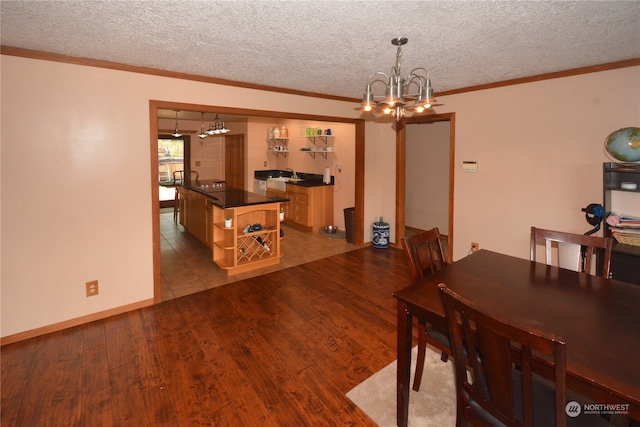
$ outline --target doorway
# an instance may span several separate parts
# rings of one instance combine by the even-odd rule
[[[173,186],[175,182],[177,173],[183,172],[186,155],[185,152],[189,144],[189,137],[182,136],[178,137],[167,135],[158,135],[158,168],[159,202],[159,208],[174,207],[175,195],[175,190]]]
[[[162,269],[160,253],[160,221],[159,198],[157,182],[158,166],[156,150],[158,130],[158,110],[195,111],[202,113],[214,113],[275,119],[287,119],[318,122],[333,122],[350,124],[354,126],[354,200],[355,213],[354,224],[354,245],[359,246],[364,245],[364,181],[365,139],[365,123],[363,119],[353,119],[349,118],[274,111],[254,110],[239,108],[189,104],[173,102],[149,100],[150,115],[151,153],[152,199],[152,211],[153,264],[154,286],[154,303],[162,303]]]
[[[245,190],[245,167],[246,159],[244,134],[225,136],[224,149],[224,161],[225,169],[224,178],[227,186],[243,190]]]
[[[453,208],[455,153],[455,113],[408,117],[397,123],[396,144],[396,198],[397,202],[396,209],[396,245],[405,235],[405,229],[407,222],[407,125],[430,124],[442,122],[448,122],[448,157],[443,155],[441,161],[448,164],[448,193],[446,199],[442,199],[442,203],[446,203],[446,219],[433,220],[433,226],[438,226],[442,234],[448,234],[448,251],[447,258],[450,263],[453,259],[453,238],[454,234],[453,213]],[[446,222],[446,228],[437,224]]]

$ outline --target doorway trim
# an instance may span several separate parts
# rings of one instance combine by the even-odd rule
[[[455,113],[448,113],[431,115],[406,117],[397,123],[396,132],[396,228],[395,230],[396,240],[395,244],[399,247],[401,239],[405,237],[406,212],[406,125],[411,124],[423,124],[447,121],[450,123],[449,135],[449,190],[448,213],[448,252],[447,256],[449,264],[453,261],[454,213],[454,183],[455,161]]]
[[[359,246],[364,245],[364,200],[365,120],[359,119],[263,110],[258,110],[208,105],[193,104],[156,100],[149,100],[150,135],[151,197],[152,233],[154,297],[154,304],[162,302],[162,289],[160,243],[159,198],[159,191],[157,185],[158,168],[157,157],[158,119],[158,109],[165,109],[183,111],[190,111],[260,117],[344,123],[349,123],[355,125],[355,162],[354,205],[355,209],[354,222],[354,245]]]

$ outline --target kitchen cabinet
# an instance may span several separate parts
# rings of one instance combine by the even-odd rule
[[[179,189],[180,217],[180,224],[200,241],[211,248],[211,239],[208,235],[211,228],[209,216],[212,208],[208,204],[208,198],[202,194],[183,187]]]
[[[206,216],[205,239],[205,243],[211,250],[213,247],[213,228],[214,224],[213,215],[213,205],[210,203],[206,203]]]
[[[265,204],[242,206],[230,208],[220,208],[214,205],[212,218],[213,230],[213,261],[222,269],[226,270],[228,276],[279,263],[281,258],[280,239],[279,202]],[[252,231],[246,231],[248,225],[261,224],[261,229]],[[225,227],[224,222],[225,218],[232,218],[232,227]]]
[[[605,163],[603,170],[603,182],[605,219],[613,213],[630,216],[640,217],[640,165],[622,165],[614,163]],[[618,234],[618,241],[614,245],[611,258],[611,278],[637,284],[640,284],[640,235],[629,234],[628,239]],[[612,233],[613,228],[604,220],[604,235],[608,237],[616,237],[616,233]],[[631,231],[638,229],[634,227]]]
[[[329,185],[315,186],[310,187],[291,184],[286,184],[286,197],[290,199],[288,210],[285,214],[286,221],[306,230],[316,232],[328,225],[333,225],[333,209],[334,205],[333,196],[333,186]]]
[[[189,205],[188,200],[191,192],[184,189],[185,188],[180,187],[176,190],[178,191],[178,195],[179,213],[179,224],[185,228],[187,224],[186,217],[187,219],[186,211],[187,213],[187,206]]]

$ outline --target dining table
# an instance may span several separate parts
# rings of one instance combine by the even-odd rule
[[[438,290],[438,284],[443,283],[454,291],[494,316],[522,328],[542,331],[564,337],[566,344],[567,389],[577,392],[599,405],[594,408],[613,408],[634,421],[640,420],[640,286],[633,284],[556,267],[486,250],[479,250],[449,265],[445,268],[394,293],[397,303],[397,425],[407,427],[413,321],[415,317],[442,331],[447,331],[444,310]],[[424,387],[428,387],[429,379],[427,374],[423,379]]]

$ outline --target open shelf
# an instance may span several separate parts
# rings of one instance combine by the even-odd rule
[[[274,156],[278,157],[281,155],[286,158],[289,151],[288,143],[290,139],[286,138],[268,138],[267,143],[268,151],[272,153]]]
[[[277,264],[281,256],[280,247],[280,221],[279,217],[280,203],[276,202],[265,204],[245,206],[229,209],[214,208],[213,260],[221,268],[226,270],[229,275],[251,270],[268,265]],[[250,232],[244,232],[248,225],[260,224],[262,229]],[[225,229],[223,219],[227,217],[231,218],[233,226]]]
[[[620,280],[640,285],[640,246],[635,244],[627,244],[623,239],[628,236],[637,236],[635,227],[626,229],[623,225],[616,227],[611,227],[605,219],[612,214],[640,217],[640,165],[624,165],[613,163],[605,163],[603,170],[603,203],[605,220],[603,224],[604,236],[616,238],[611,257],[611,277]]]
[[[328,153],[334,153],[333,145],[335,136],[333,135],[319,135],[315,136],[304,136],[308,143],[308,146],[299,150],[310,155],[314,159],[316,158],[316,154],[320,155],[326,160],[328,156]]]

